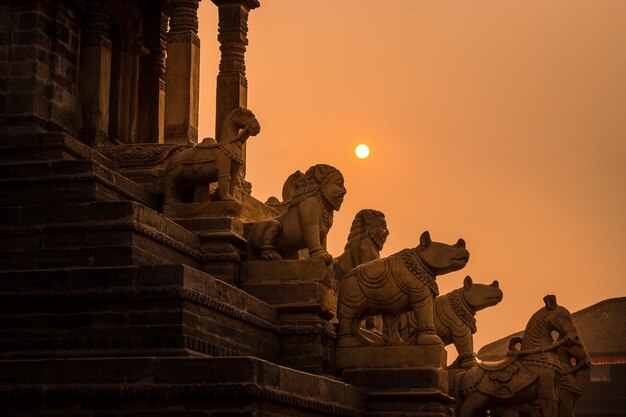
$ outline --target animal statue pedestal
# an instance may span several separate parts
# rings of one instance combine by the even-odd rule
[[[359,369],[343,370],[343,380],[347,383],[359,387],[366,392],[366,407],[372,416],[389,417],[412,417],[435,416],[439,417],[454,416],[453,400],[448,394],[448,383],[446,371],[441,367],[406,367],[402,368],[376,369]]]
[[[336,315],[337,291],[333,270],[321,259],[310,259],[306,260],[258,261],[242,262],[240,275],[241,287],[244,291],[276,308],[278,315],[278,322],[282,329],[280,336],[281,352],[285,365],[311,373],[322,374],[334,374],[336,331],[330,320]]]
[[[229,217],[240,217],[243,206],[241,202],[235,200],[233,201],[199,202],[185,203],[169,203],[163,205],[163,214],[173,219],[200,218]]]
[[[429,344],[431,345],[399,346],[371,346],[338,347],[336,351],[336,365],[339,370],[376,368],[374,369],[391,369],[409,367],[421,367],[446,368],[447,352],[440,344]],[[338,343],[341,346],[341,338]]]

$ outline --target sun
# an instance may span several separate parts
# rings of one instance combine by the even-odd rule
[[[367,158],[369,155],[370,151],[368,146],[364,144],[360,144],[355,148],[355,153],[358,158],[363,159]]]

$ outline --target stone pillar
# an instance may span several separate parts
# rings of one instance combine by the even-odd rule
[[[220,43],[221,59],[217,78],[216,99],[216,139],[220,139],[223,121],[228,113],[236,107],[247,107],[247,80],[245,76],[245,53],[248,42],[247,37],[248,28],[247,23],[249,11],[260,6],[259,0],[212,0],[219,8],[219,20],[218,39]],[[245,143],[242,150],[243,161],[247,158]],[[241,170],[241,177],[245,177],[245,162]]]
[[[80,96],[82,125],[80,133],[81,139],[89,145],[106,143],[108,136],[111,70],[112,46],[110,37],[109,14],[109,8],[105,2],[97,0],[91,0],[86,3],[85,20],[81,42],[80,75],[80,83],[79,92]]]
[[[199,0],[174,0],[171,5],[170,28],[167,37],[166,103],[165,122],[165,143],[174,143],[178,144],[197,143],[198,139],[200,56],[200,40],[197,33],[198,29],[198,23],[197,12]]]
[[[168,17],[157,8],[147,7],[143,14],[144,38],[145,47],[149,50],[149,54],[141,58],[141,72],[139,86],[138,109],[138,141],[144,143],[164,143],[165,107],[166,103],[165,94],[165,62],[167,25]]]

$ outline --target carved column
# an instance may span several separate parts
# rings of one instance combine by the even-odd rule
[[[166,35],[168,17],[157,8],[147,7],[143,13],[144,43],[149,53],[141,58],[141,70],[138,103],[138,141],[145,143],[164,143],[165,107],[166,103],[165,92],[165,84],[166,80],[165,73]]]
[[[92,145],[106,143],[108,136],[110,88],[111,74],[112,45],[110,37],[109,8],[105,1],[91,0],[86,3],[83,31],[81,39],[80,74],[80,84],[79,89],[81,108],[81,117],[82,121],[80,135],[82,140],[86,143]]]
[[[245,74],[245,53],[248,42],[247,36],[248,28],[247,23],[249,11],[260,6],[259,0],[211,0],[218,6],[219,14],[218,40],[220,44],[221,58],[217,79],[216,98],[216,138],[220,138],[223,121],[228,113],[233,109],[240,106],[247,107],[247,80]],[[245,174],[245,162],[241,171],[242,179]],[[244,144],[242,151],[244,162],[246,152]]]
[[[165,120],[165,143],[197,143],[198,139],[199,83],[200,59],[200,40],[197,34],[198,28],[197,12],[199,0],[173,0],[171,8],[170,27],[167,37],[166,105]]]

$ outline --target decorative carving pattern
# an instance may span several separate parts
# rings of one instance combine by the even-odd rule
[[[110,9],[107,3],[99,0],[87,0],[85,8],[85,22],[84,26],[83,39],[88,39],[94,37],[102,37],[108,40],[110,35],[110,23],[109,17],[110,13]],[[109,42],[109,48],[110,46],[110,40]]]
[[[198,22],[197,11],[199,3],[198,0],[174,0],[172,3],[172,11],[170,17],[170,33],[181,32],[191,32],[197,35],[198,27]]]
[[[186,138],[189,144],[194,144],[198,142],[198,133],[197,129],[187,123],[172,125],[165,125],[165,137],[169,139]]]
[[[463,289],[458,289],[449,293],[450,299],[450,303],[454,312],[465,325],[470,329],[472,334],[476,333],[477,329],[475,316],[475,312],[471,307],[465,300],[462,294]]]
[[[134,145],[128,145],[106,146],[96,148],[97,151],[108,158],[117,162],[118,166],[124,168],[159,165],[165,163],[166,159],[178,152],[192,146],[191,144],[187,145],[157,144],[136,144]]]
[[[167,36],[167,44],[180,43],[186,43],[193,44],[199,48],[200,46],[200,38],[195,33],[191,32],[174,32],[170,31]]]
[[[85,35],[82,40],[82,47],[101,47],[110,50],[112,49],[112,44],[110,40],[102,36],[93,36]]]
[[[434,296],[439,295],[438,285],[435,280],[435,276],[426,269],[413,249],[404,249],[399,254],[406,268],[417,278],[430,288]]]
[[[246,46],[248,43],[247,37],[248,28],[247,23],[249,12],[246,8],[236,4],[219,7],[219,15],[218,40],[221,45],[220,49],[222,53],[219,68],[219,76],[231,73],[241,74],[245,78],[245,56]]]

